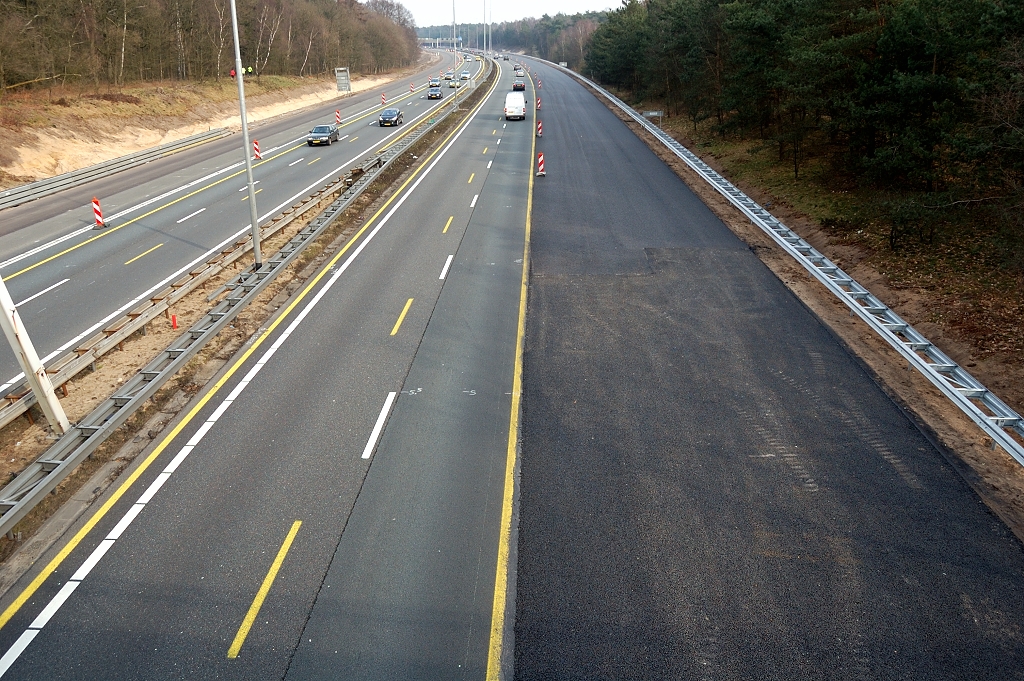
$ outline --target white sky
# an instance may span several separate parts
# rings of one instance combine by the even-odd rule
[[[493,0],[487,0],[488,19],[494,22],[511,21],[532,17],[539,18],[546,13],[553,16],[559,12],[570,15],[578,12],[593,11],[619,7],[620,0],[519,0],[512,2],[497,2]],[[434,26],[443,24],[450,25],[452,21],[452,0],[398,0],[413,14],[417,27]],[[455,19],[460,23],[481,23],[484,15],[484,0],[455,0]]]

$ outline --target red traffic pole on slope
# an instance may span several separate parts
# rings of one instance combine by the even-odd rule
[[[92,201],[92,206],[95,219],[95,228],[103,228],[105,225],[103,218],[99,199],[93,196]]]
[[[253,140],[254,160],[262,160],[261,153],[259,147],[258,140]]]
[[[542,135],[542,121],[538,118],[537,125],[537,137],[541,137]]]
[[[384,106],[386,105],[386,96],[383,92],[381,95],[381,105]]]
[[[537,176],[546,176],[545,169],[544,156],[543,152],[538,152],[537,159]]]
[[[413,83],[410,83],[409,88],[410,86],[410,93],[413,93],[415,89],[415,87]]]
[[[538,95],[536,102],[536,109],[539,110],[541,109],[541,99]]]
[[[539,78],[537,81],[537,89],[542,89],[542,82]]]
[[[336,110],[335,114],[336,124],[340,125],[341,123],[341,117],[340,110]]]

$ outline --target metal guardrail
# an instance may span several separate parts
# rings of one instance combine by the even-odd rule
[[[326,208],[257,271],[244,272],[230,282],[229,294],[140,371],[124,383],[117,392],[94,409],[0,491],[0,534],[9,532],[45,495],[51,491],[176,373],[309,245],[341,215],[375,178],[408,148],[455,110],[443,106],[438,112],[397,143],[340,179],[338,184],[346,187],[340,196]]]
[[[174,142],[113,159],[84,168],[9,189],[0,191],[0,210],[12,207],[80,185],[151,161],[158,158],[175,153],[193,145],[219,138],[229,134],[228,130],[220,128],[183,138]]]
[[[1024,445],[1013,436],[1024,438],[1024,419],[875,296],[784,224],[705,163],[695,154],[619,99],[592,81],[566,68],[538,59],[593,88],[652,134],[761,229],[864,321],[981,428],[996,443],[1024,466]]]

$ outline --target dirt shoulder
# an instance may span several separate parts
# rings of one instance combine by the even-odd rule
[[[216,128],[240,129],[236,84],[232,78],[202,83],[162,82],[129,86],[114,92],[89,89],[58,88],[8,95],[0,105],[0,189],[14,186],[68,172]],[[250,125],[314,105],[342,99],[351,95],[338,93],[334,79],[268,76],[245,80],[247,109]],[[352,93],[369,90],[410,75],[438,60],[436,55],[428,54],[414,67],[378,76],[357,76],[352,79]]]
[[[1000,448],[992,449],[992,441],[919,372],[910,370],[901,356],[763,232],[652,135],[601,96],[596,95],[618,116],[684,181],[833,332],[874,373],[876,380],[899,405],[914,415],[919,425],[993,512],[1024,542],[1024,468]],[[930,312],[942,301],[926,291],[895,290],[887,284],[887,276],[871,265],[867,249],[836,240],[810,217],[779,201],[779,197],[747,182],[733,182],[759,203],[770,206],[773,214],[861,283],[1016,410],[1024,406],[1024,368],[1010,356],[979,352],[957,334],[930,320]],[[725,177],[730,178],[730,170],[713,157],[703,154],[702,159]],[[695,150],[692,140],[680,138],[680,142]]]

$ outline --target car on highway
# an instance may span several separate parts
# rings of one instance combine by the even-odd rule
[[[510,60],[508,55],[503,55],[502,58],[504,61],[508,61]]]
[[[443,99],[443,95],[442,91],[440,87],[429,87],[427,94],[427,100],[436,99]]]
[[[519,78],[524,78],[525,74],[524,70],[520,68],[515,71],[515,76]]]
[[[381,112],[378,119],[380,127],[389,126],[396,126],[403,123],[403,112],[396,108],[388,108]]]
[[[437,87],[438,89],[441,85],[441,79],[437,77],[431,77],[428,82],[428,88],[432,88]]]
[[[526,116],[526,103],[524,93],[516,92],[506,93],[504,109],[505,120],[509,120],[516,119],[525,120]]]
[[[323,125],[318,125],[309,131],[307,138],[307,145],[311,146],[323,144],[329,145],[333,142],[339,141],[340,135],[340,130],[336,124],[325,124]]]
[[[450,81],[449,82],[449,88],[457,88],[462,86],[461,82],[457,80],[452,80]]]
[[[525,83],[522,79],[517,79],[513,81],[512,90],[515,91],[525,91]]]
[[[517,62],[513,64],[513,70],[517,71],[522,70],[523,66],[519,63]]]
[[[445,80],[452,80],[454,77],[454,70],[450,69],[449,70],[445,72],[444,77]]]
[[[468,70],[464,70],[460,75],[460,80],[469,80],[471,76],[469,71]]]
[[[480,62],[482,61],[482,58],[480,56],[476,56],[475,61]]]

